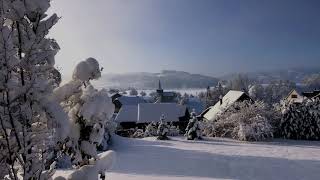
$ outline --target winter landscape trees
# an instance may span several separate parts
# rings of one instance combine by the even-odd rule
[[[19,179],[49,179],[54,172],[58,157],[61,153],[61,144],[66,148],[74,162],[89,164],[88,160],[92,157],[98,159],[96,148],[104,141],[105,131],[113,131],[107,122],[114,111],[113,105],[105,90],[95,90],[89,80],[100,78],[99,64],[93,57],[79,63],[74,71],[72,81],[59,88],[61,76],[55,66],[55,56],[60,47],[55,40],[47,37],[49,31],[59,19],[56,13],[50,16],[46,14],[51,2],[47,0],[3,0],[0,4],[1,17],[0,38],[0,127],[0,165],[1,169],[0,178]]]
[[[45,0],[36,0],[16,1],[3,0],[0,5],[1,17],[0,21],[1,25],[0,30],[0,93],[0,119],[1,125],[0,136],[1,148],[4,154],[1,154],[1,165],[6,168],[1,173],[7,174],[8,178],[15,179],[21,178],[26,179],[47,179],[52,175],[54,166],[53,159],[55,144],[66,137],[66,132],[68,132],[68,118],[61,107],[52,96],[53,89],[59,85],[61,81],[60,73],[54,67],[55,62],[54,57],[60,48],[54,39],[47,38],[47,34],[51,28],[59,19],[56,14],[49,16],[45,13],[50,6],[49,1]]]

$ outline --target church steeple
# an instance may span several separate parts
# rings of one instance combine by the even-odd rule
[[[160,79],[159,78],[158,89],[159,90],[164,90],[162,88]]]
[[[159,96],[162,96],[163,92],[163,89],[162,88],[160,78],[158,84],[158,89],[156,90]]]

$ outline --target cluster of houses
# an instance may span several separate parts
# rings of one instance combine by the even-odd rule
[[[178,97],[177,93],[170,91],[163,91],[160,80],[159,83],[158,88],[156,91],[156,98],[155,102],[150,102],[143,97],[137,96],[124,96],[118,93],[112,95],[112,100],[115,105],[115,113],[117,114],[114,120],[119,125],[124,129],[136,128],[137,127],[140,129],[145,129],[146,125],[152,122],[159,122],[162,115],[164,115],[166,123],[167,121],[178,127],[185,128],[187,124],[190,117],[190,109],[188,105],[182,105],[178,103]]]
[[[117,93],[111,96],[114,104],[115,104],[115,113],[117,114],[114,121],[124,129],[136,128],[143,129],[151,122],[159,122],[162,115],[165,115],[165,121],[171,123],[176,126],[180,127],[181,130],[184,130],[190,117],[190,112],[196,109],[199,118],[211,121],[230,107],[235,103],[247,100],[254,101],[249,96],[249,95],[241,91],[230,90],[225,96],[221,97],[219,101],[215,105],[205,109],[203,102],[202,104],[192,98],[189,99],[186,104],[178,103],[177,99],[178,95],[174,92],[164,91],[162,88],[160,80],[156,93],[156,98],[155,102],[149,102],[142,97],[136,96],[124,96]],[[300,103],[307,99],[320,98],[320,90],[316,90],[311,92],[299,92],[293,89],[283,101],[287,103]]]

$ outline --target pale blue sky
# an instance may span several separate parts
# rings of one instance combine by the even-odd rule
[[[311,66],[320,66],[320,0],[314,0],[53,0],[51,11],[58,13],[62,18],[51,32],[50,36],[56,39],[62,48],[56,58],[56,64],[61,68],[65,78],[70,77],[73,68],[77,62],[91,56],[96,58],[100,61],[106,72],[157,72],[163,69],[172,69],[217,76],[232,72],[256,71],[274,69],[284,69],[288,67]]]

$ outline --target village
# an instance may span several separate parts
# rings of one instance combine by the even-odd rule
[[[115,113],[113,117],[114,121],[117,125],[117,134],[126,137],[131,137],[140,138],[152,136],[157,136],[157,130],[160,123],[164,121],[168,128],[168,134],[175,136],[184,135],[189,122],[194,115],[198,121],[205,122],[213,122],[218,119],[220,115],[227,111],[235,105],[245,101],[254,104],[254,101],[260,101],[256,98],[249,97],[250,95],[255,96],[254,92],[255,86],[251,86],[247,92],[239,90],[230,90],[226,91],[226,88],[223,88],[220,82],[216,86],[208,87],[203,99],[193,95],[184,94],[183,98],[180,94],[173,91],[165,91],[162,87],[160,79],[157,88],[153,97],[147,96],[142,92],[139,96],[135,89],[132,89],[127,92],[122,93],[118,91],[110,95],[115,106]],[[295,104],[301,104],[305,102],[311,102],[318,101],[320,96],[320,90],[300,92],[293,88],[292,90],[288,91],[287,95],[283,95],[277,104],[283,113],[288,106]],[[219,93],[215,99],[218,102],[212,102],[211,91]]]

